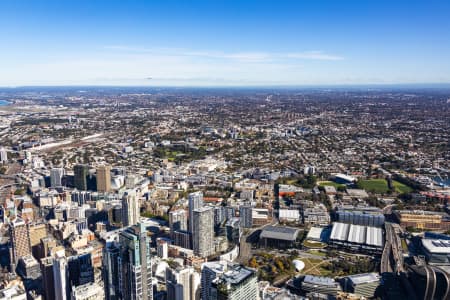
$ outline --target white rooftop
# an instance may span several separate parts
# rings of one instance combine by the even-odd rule
[[[428,251],[432,253],[450,254],[450,240],[429,239],[423,239],[422,242],[423,247]]]
[[[319,227],[311,227],[311,228],[308,233],[307,238],[308,239],[312,239],[319,240],[321,239],[321,235],[323,230],[323,228]]]
[[[330,238],[331,240],[346,241],[353,243],[360,244],[364,244],[381,247],[383,246],[382,232],[382,228],[349,224],[337,222],[333,226]]]

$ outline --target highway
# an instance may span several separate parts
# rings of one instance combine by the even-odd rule
[[[388,272],[394,272],[398,274],[405,271],[404,270],[403,251],[400,238],[395,229],[395,225],[386,221],[385,225],[386,233],[386,240],[385,245],[382,256],[380,270],[381,274]]]

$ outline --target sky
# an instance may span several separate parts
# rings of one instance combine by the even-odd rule
[[[124,1],[72,0],[0,0],[0,86],[61,85],[238,86],[289,86],[328,85],[450,83],[450,1],[446,0],[294,0],[230,0],[226,1],[170,0]]]

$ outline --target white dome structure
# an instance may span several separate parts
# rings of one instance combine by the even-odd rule
[[[298,272],[299,272],[304,269],[305,265],[305,263],[303,261],[299,260],[293,260],[294,265],[297,271]]]

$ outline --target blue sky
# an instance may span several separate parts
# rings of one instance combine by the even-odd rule
[[[420,83],[450,83],[450,1],[423,0],[333,1],[315,0],[231,1],[162,0],[146,1],[87,1],[1,0],[0,8],[0,86],[41,85],[168,85],[196,86],[227,85],[314,85]]]

